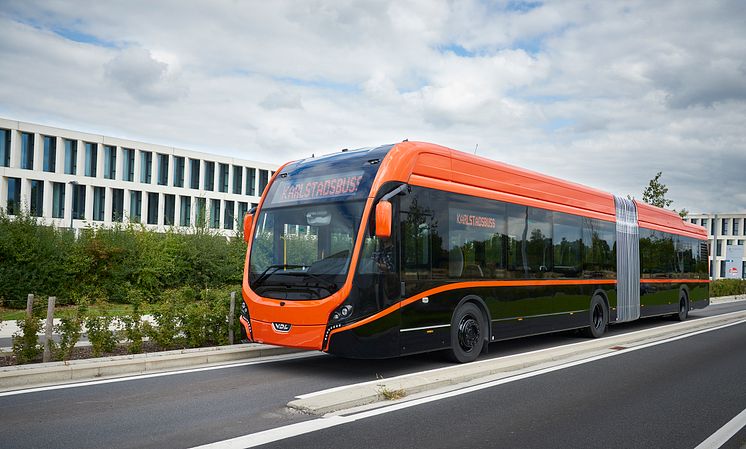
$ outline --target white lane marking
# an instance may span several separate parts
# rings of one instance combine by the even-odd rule
[[[190,373],[223,369],[262,364],[295,359],[322,356],[326,354],[320,353],[299,353],[293,354],[263,357],[259,360],[221,365],[162,372],[132,375],[125,377],[120,377],[103,379],[73,383],[61,384],[0,392],[0,397],[55,390],[90,386],[113,383],[123,382]]]
[[[416,374],[421,375],[456,369],[458,366],[449,365],[449,366],[411,373],[384,379],[380,379],[352,384],[343,385],[296,396],[296,399],[304,399],[338,391],[353,387],[364,386],[379,383],[383,381],[392,381]],[[587,340],[530,351],[513,354],[501,357],[480,360],[470,363],[471,367],[481,364],[490,363],[499,360],[506,360],[539,353],[552,351],[558,348],[571,348],[575,346],[587,344],[588,340]],[[619,336],[633,336],[637,334],[649,331],[651,328],[619,334]],[[654,328],[665,328],[669,326],[673,328],[691,323],[692,321],[684,322],[674,323]],[[738,311],[716,316],[726,317],[730,315],[742,313],[744,311]]]
[[[401,402],[386,406],[350,415],[328,415],[323,417],[259,432],[199,446],[192,449],[228,449],[249,448],[286,439],[324,429],[392,412],[497,386],[588,363],[654,346],[737,325],[746,323],[746,319],[735,322],[674,337],[595,356],[584,359],[492,381],[430,396]]]
[[[696,449],[712,449],[719,448],[727,442],[746,425],[746,409],[745,409],[695,448]]]

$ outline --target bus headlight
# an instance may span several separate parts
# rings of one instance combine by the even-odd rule
[[[347,304],[339,308],[331,314],[331,321],[338,321],[350,317],[352,314],[353,309],[352,305]]]

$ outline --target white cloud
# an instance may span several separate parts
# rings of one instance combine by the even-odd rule
[[[746,33],[743,2],[729,0],[683,4],[674,1],[586,2],[582,0],[542,4],[500,1],[339,2],[330,0],[259,2],[216,1],[205,4],[175,1],[110,3],[29,0],[6,5],[0,19],[0,116],[280,163],[285,160],[336,150],[398,141],[404,138],[426,140],[469,151],[479,144],[479,154],[619,193],[639,196],[650,178],[661,170],[675,206],[694,210],[744,210],[746,151]]]

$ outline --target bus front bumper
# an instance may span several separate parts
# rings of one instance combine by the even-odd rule
[[[289,323],[270,323],[251,319],[251,329],[253,336],[253,341],[259,343],[314,350],[322,350],[322,345],[327,325],[297,325]]]

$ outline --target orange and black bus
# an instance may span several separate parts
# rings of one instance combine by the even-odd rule
[[[318,350],[349,357],[382,358],[444,349],[458,362],[472,361],[493,341],[571,329],[582,329],[591,337],[603,336],[608,324],[667,314],[684,321],[690,310],[709,305],[706,230],[684,221],[675,213],[584,186],[432,144],[406,141],[398,144],[350,151],[288,163],[277,170],[257,207],[244,218],[244,231],[248,246],[242,290],[244,300],[240,319],[247,341]]]

